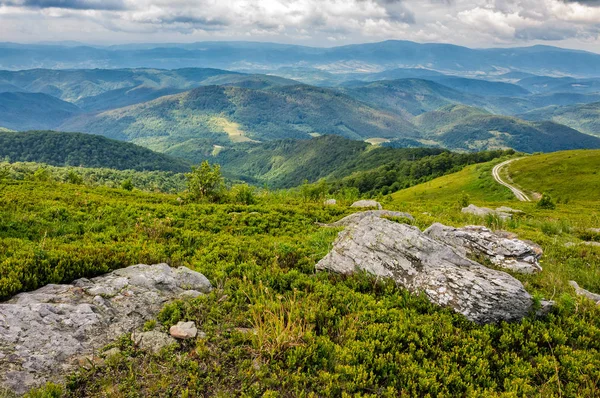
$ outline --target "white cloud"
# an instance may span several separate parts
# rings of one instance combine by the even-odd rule
[[[331,45],[389,39],[448,42],[472,46],[519,45],[546,41],[555,44],[567,43],[571,46],[596,50],[600,48],[598,34],[600,27],[600,2],[593,0],[570,1],[566,0],[107,0],[0,0],[0,40],[26,41],[51,40],[71,40],[117,42],[140,41],[190,41],[220,39],[264,40],[319,45]],[[25,23],[32,26],[23,29]]]

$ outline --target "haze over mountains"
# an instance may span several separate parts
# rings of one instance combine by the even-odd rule
[[[499,49],[474,49],[446,44],[421,44],[408,41],[391,40],[382,42],[327,48],[322,48],[270,43],[246,42],[202,42],[186,44],[134,44],[103,47],[80,46],[0,44],[0,68],[13,70],[37,68],[69,69],[78,68],[129,68],[144,67],[169,69],[198,66],[238,70],[268,70],[290,66],[314,67],[331,72],[376,72],[396,68],[425,68],[455,73],[474,74],[519,71],[545,75],[600,76],[600,54],[545,46]]]
[[[225,149],[263,154],[268,141],[309,139],[323,135],[338,135],[349,139],[396,147],[439,147],[462,151],[509,148],[529,152],[600,147],[600,129],[597,119],[600,96],[600,54],[539,46],[524,48],[479,50],[449,45],[388,41],[379,43],[331,48],[314,48],[266,43],[226,42],[162,45],[137,45],[102,47],[0,44],[0,81],[0,127],[18,131],[47,129],[95,134],[144,146],[152,150],[196,162],[207,159],[231,161],[232,157],[222,157]],[[7,70],[32,67],[60,68],[46,69]]]

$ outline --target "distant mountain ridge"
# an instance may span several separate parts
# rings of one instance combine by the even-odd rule
[[[509,48],[473,49],[448,44],[434,43],[421,44],[407,41],[390,40],[376,43],[369,43],[327,48],[320,48],[272,43],[238,42],[204,42],[185,44],[147,44],[104,47],[47,45],[25,45],[10,43],[0,43],[0,68],[12,70],[38,68],[121,68],[144,67],[172,69],[186,67],[205,67],[227,69],[239,69],[250,65],[256,69],[269,69],[286,66],[315,66],[328,71],[348,71],[348,63],[359,63],[375,72],[396,68],[419,68],[424,66],[433,70],[474,74],[479,73],[495,73],[499,70],[518,71],[544,75],[562,74],[587,77],[600,76],[600,54],[547,46]]]

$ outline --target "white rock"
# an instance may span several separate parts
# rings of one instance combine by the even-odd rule
[[[178,339],[190,339],[194,338],[198,335],[198,331],[193,320],[188,322],[179,322],[175,325],[170,328],[170,335]]]
[[[88,357],[121,335],[139,329],[147,321],[155,318],[166,302],[175,299],[188,290],[204,293],[211,291],[210,282],[201,274],[185,268],[173,268],[165,264],[151,265],[137,265],[122,269],[91,279],[82,278],[68,285],[48,285],[35,291],[19,294],[7,301],[0,303],[0,392],[4,388],[17,394],[21,394],[50,380],[59,382],[64,373],[76,370],[77,358]]]
[[[380,210],[382,209],[382,205],[378,202],[374,200],[360,200],[356,202],[354,202],[351,206],[351,207],[358,208],[376,208]]]
[[[326,270],[346,274],[362,271],[384,278],[390,278],[413,293],[424,292],[431,302],[452,308],[474,322],[483,323],[520,320],[533,309],[533,300],[519,281],[506,273],[485,267],[460,255],[450,246],[430,238],[415,227],[410,226],[375,217],[363,218],[358,224],[349,226],[339,234],[330,253],[316,265],[316,270]]]

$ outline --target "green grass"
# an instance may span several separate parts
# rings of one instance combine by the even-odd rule
[[[510,201],[512,197],[511,192],[493,181],[491,177],[491,170],[495,164],[499,163],[503,160],[499,160],[489,163],[471,165],[456,173],[450,174],[410,188],[399,191],[391,195],[395,203],[403,203],[424,202],[429,204],[439,202],[458,202],[463,195],[468,195],[470,200],[481,203],[485,201]]]
[[[578,150],[546,154],[539,154],[521,159],[510,164],[507,169],[510,177],[516,184],[528,192],[542,193],[547,192],[556,199],[579,201],[600,201],[600,150]]]
[[[154,355],[137,350],[125,335],[112,344],[123,352],[100,367],[78,370],[61,389],[65,397],[114,397],[287,396],[364,396],[589,397],[600,395],[600,307],[575,295],[567,280],[574,279],[587,289],[600,292],[600,249],[586,246],[564,247],[566,242],[579,242],[579,232],[600,221],[600,201],[558,203],[556,210],[539,210],[534,203],[517,202],[508,191],[491,180],[492,163],[467,167],[462,171],[394,194],[387,208],[410,211],[416,218],[414,224],[423,229],[436,221],[457,226],[480,223],[514,232],[543,246],[543,273],[531,276],[516,275],[532,295],[557,300],[556,311],[544,319],[527,318],[517,323],[479,326],[387,282],[360,275],[346,277],[314,272],[314,264],[328,252],[338,230],[318,228],[314,221],[328,222],[342,217],[352,211],[344,205],[326,207],[285,192],[259,193],[257,205],[181,203],[173,195],[30,181],[8,181],[0,190],[0,288],[9,293],[30,289],[48,282],[64,282],[83,275],[93,275],[130,264],[166,261],[173,265],[186,265],[205,274],[216,288],[212,293],[194,300],[169,303],[158,316],[156,327],[166,330],[179,320],[194,320],[208,336]],[[461,214],[459,206],[468,194],[470,202],[491,207],[503,204],[524,210],[527,214],[508,223]],[[31,396],[58,396],[53,385]],[[22,286],[6,284],[17,280]]]

